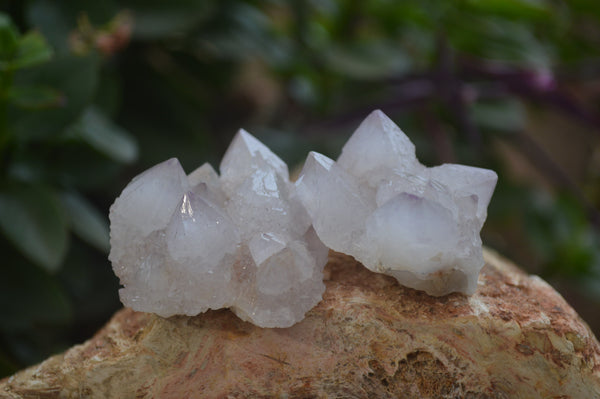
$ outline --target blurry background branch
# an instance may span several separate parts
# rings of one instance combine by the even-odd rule
[[[300,165],[310,148],[336,158],[347,136],[370,111],[379,107],[400,125],[416,144],[420,157],[425,163],[457,162],[496,169],[501,177],[483,233],[483,241],[554,283],[599,334],[600,272],[599,208],[600,204],[600,5],[595,1],[520,0],[443,2],[436,1],[246,0],[62,0],[0,0],[0,171],[0,248],[2,255],[0,286],[0,377],[89,337],[118,308],[117,283],[107,259],[108,245],[107,208],[129,180],[142,170],[169,157],[177,156],[188,171],[206,160],[215,163],[238,128],[246,127],[292,165]]]

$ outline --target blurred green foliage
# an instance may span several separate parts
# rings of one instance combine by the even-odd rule
[[[118,308],[117,283],[106,257],[108,250],[107,208],[132,176],[153,164],[176,155],[188,171],[207,160],[215,165],[238,127],[248,128],[291,164],[300,164],[310,148],[335,157],[346,139],[368,111],[380,107],[410,135],[425,163],[457,162],[498,169],[500,180],[483,234],[485,241],[544,277],[578,282],[588,301],[600,301],[600,251],[598,207],[600,203],[599,90],[591,90],[600,80],[600,4],[593,0],[556,1],[550,0],[375,1],[309,0],[107,0],[1,0],[0,17],[0,221],[2,264],[0,283],[0,377],[89,337]],[[546,143],[570,147],[569,138],[535,127],[531,114],[559,114],[579,130],[585,129],[583,151],[571,156],[582,165],[575,173],[556,161]],[[513,152],[521,154],[539,177],[522,182],[514,172]]]

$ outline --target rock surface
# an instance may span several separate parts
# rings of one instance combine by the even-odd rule
[[[572,308],[543,279],[529,276],[491,252],[484,251],[486,265],[480,275],[477,292],[471,298],[458,293],[436,298],[402,286],[391,277],[371,272],[348,256],[332,253],[326,271],[327,281],[323,301],[309,312],[306,318],[291,328],[263,329],[241,320],[227,310],[210,311],[195,317],[177,316],[166,318],[125,309],[118,312],[108,324],[87,342],[0,381],[0,398],[258,398],[269,397],[306,398],[326,397],[341,398],[600,398],[600,344]]]

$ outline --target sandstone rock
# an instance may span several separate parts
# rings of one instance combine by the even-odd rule
[[[263,329],[242,321],[227,310],[210,311],[194,317],[180,316],[166,318],[125,309],[118,312],[108,324],[87,342],[0,381],[0,397],[13,398],[255,398],[272,397],[305,398],[322,397],[347,398],[600,398],[600,344],[571,307],[543,280],[526,274],[488,250],[484,254],[486,265],[480,275],[477,292],[471,298],[458,293],[436,298],[401,286],[391,277],[370,272],[348,256],[332,253],[326,271],[328,278],[323,301],[308,313],[305,319],[292,327],[283,329]]]

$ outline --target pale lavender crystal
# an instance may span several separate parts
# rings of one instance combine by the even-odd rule
[[[121,281],[120,297],[124,304],[136,310],[156,313],[165,317],[177,314],[194,315],[210,309],[229,307],[241,318],[263,327],[287,327],[301,320],[306,312],[320,301],[324,290],[322,271],[327,259],[327,249],[316,237],[308,215],[297,198],[294,185],[290,183],[286,164],[249,133],[241,130],[235,137],[221,162],[221,177],[207,163],[186,176],[177,160],[171,159],[153,167],[132,180],[111,208],[111,252],[109,256],[115,272]]]
[[[428,168],[419,163],[415,154],[415,147],[405,134],[382,111],[374,111],[365,119],[345,145],[337,162],[317,153],[310,153],[296,185],[298,194],[310,216],[317,235],[330,248],[353,256],[371,270],[391,275],[404,285],[425,291],[433,295],[444,295],[451,292],[475,293],[478,275],[484,264],[479,233],[487,215],[487,208],[497,181],[497,174],[490,170],[460,165],[449,164]]]

